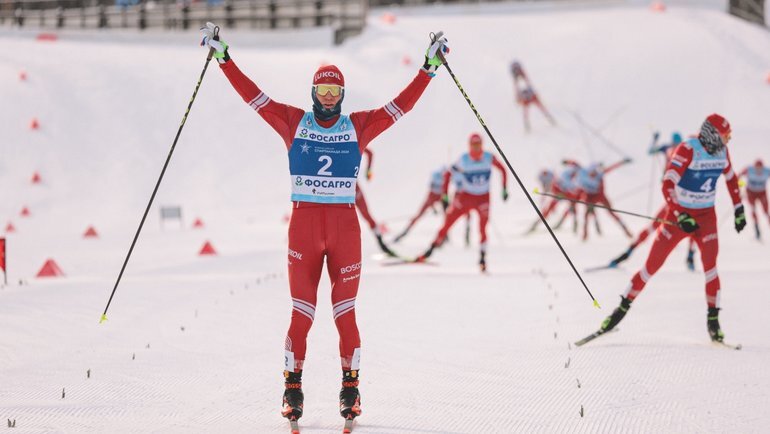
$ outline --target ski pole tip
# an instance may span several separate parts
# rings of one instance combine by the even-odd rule
[[[100,319],[99,324],[100,324],[107,320],[107,318],[106,314],[103,314]]]
[[[601,307],[599,303],[598,304],[598,300],[594,299],[593,303],[594,307],[599,308],[597,309],[601,309]]]

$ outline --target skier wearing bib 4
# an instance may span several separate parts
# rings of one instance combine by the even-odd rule
[[[678,226],[660,225],[646,262],[642,269],[634,275],[625,293],[621,298],[620,306],[602,323],[600,331],[605,332],[615,327],[624,317],[631,305],[650,279],[660,268],[669,254],[680,241],[691,235],[699,247],[706,280],[705,289],[708,308],[707,317],[707,329],[712,341],[722,342],[724,338],[718,319],[720,307],[720,281],[717,270],[718,239],[716,214],[714,208],[717,180],[723,173],[734,208],[734,222],[736,231],[741,232],[746,224],[746,218],[740,195],[738,179],[732,168],[729,152],[726,147],[732,133],[729,123],[720,115],[712,114],[704,122],[697,138],[693,137],[678,145],[665,173],[662,189],[663,196],[668,205],[665,220],[676,221]]]
[[[341,106],[345,93],[343,75],[335,65],[323,66],[315,73],[309,90],[313,103],[312,110],[308,111],[274,101],[240,71],[229,55],[227,44],[220,40],[215,26],[209,22],[202,30],[204,36],[202,44],[214,50],[221,69],[240,96],[280,135],[288,152],[293,207],[288,236],[288,277],[293,306],[290,325],[285,341],[285,387],[282,415],[295,424],[303,412],[303,393],[301,389],[301,378],[306,350],[306,340],[314,318],[318,285],[325,258],[330,279],[334,320],[340,336],[339,349],[343,374],[339,413],[348,421],[361,414],[359,390],[360,337],[356,323],[355,304],[361,272],[361,237],[355,206],[356,179],[360,166],[362,153],[373,139],[391,126],[414,106],[442,63],[438,51],[448,54],[446,39],[439,34],[433,37],[422,67],[411,82],[395,99],[378,109],[341,115]]]
[[[442,244],[453,224],[461,217],[474,210],[479,214],[480,246],[480,259],[479,263],[482,271],[486,271],[486,262],[485,258],[487,245],[486,227],[489,217],[490,198],[489,193],[489,183],[493,166],[502,173],[503,201],[508,199],[507,182],[507,173],[499,161],[489,152],[482,150],[482,137],[474,132],[469,139],[470,151],[462,155],[458,161],[452,166],[452,170],[457,172],[461,175],[462,185],[461,189],[454,197],[445,217],[445,221],[438,233],[430,248],[418,258],[416,262],[422,262],[431,256],[434,249]]]
[[[766,188],[767,183],[770,176],[770,168],[764,166],[762,160],[758,159],[753,166],[748,167],[741,172],[740,177],[745,176],[747,180],[746,188],[747,200],[751,207],[751,213],[755,223],[755,236],[758,241],[761,237],[756,209],[756,202],[760,202],[759,203],[766,216],[770,222],[770,214],[768,211],[768,200]]]

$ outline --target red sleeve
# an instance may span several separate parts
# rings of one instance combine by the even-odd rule
[[[370,171],[372,167],[373,161],[373,152],[370,150],[365,148],[364,153],[368,158],[367,171]]]
[[[261,91],[257,85],[244,74],[240,70],[232,59],[220,66],[226,77],[245,102],[255,110],[283,139],[287,149],[290,148],[295,132],[305,112],[301,109],[274,101]]]
[[[451,176],[451,170],[446,170],[443,175],[442,194],[444,195],[448,194],[448,190],[450,182]]]
[[[737,207],[737,206],[742,204],[741,202],[740,189],[739,185],[738,178],[733,170],[729,151],[726,150],[727,165],[723,171],[723,173],[725,176],[725,180],[733,205]]]
[[[498,161],[496,157],[493,156],[492,159],[493,166],[499,170],[500,170],[502,177],[502,183],[503,189],[507,189],[507,171],[506,171],[504,166]]]
[[[393,100],[379,109],[351,113],[350,118],[353,124],[357,134],[360,150],[365,149],[372,140],[395,123],[399,118],[411,110],[424,91],[431,79],[426,71],[420,70],[410,84]]]
[[[688,144],[684,143],[677,146],[668,164],[663,178],[662,191],[666,203],[676,211],[681,212],[683,208],[679,204],[676,199],[675,192],[676,185],[680,180],[685,171],[692,161],[693,155],[693,150]]]

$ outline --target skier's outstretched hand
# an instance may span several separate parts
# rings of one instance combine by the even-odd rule
[[[200,29],[201,33],[204,35],[200,45],[214,50],[213,57],[216,58],[219,63],[224,63],[230,60],[230,57],[228,53],[228,44],[219,38],[219,28],[220,27],[211,22],[207,22],[205,26]]]
[[[686,233],[691,233],[699,229],[699,225],[697,223],[694,218],[687,213],[683,212],[678,215],[677,219],[677,223],[680,228]]]
[[[508,200],[509,194],[507,188],[504,188],[502,192],[502,199],[504,202]]]
[[[443,60],[447,54],[449,54],[448,40],[443,35],[443,31],[438,31],[440,32],[431,35],[431,43],[426,51],[425,62],[422,68],[424,70],[430,74],[435,74],[435,72],[444,62]]]
[[[735,220],[735,230],[739,233],[745,228],[746,224],[746,217],[744,207],[742,204],[736,207],[734,212]]]

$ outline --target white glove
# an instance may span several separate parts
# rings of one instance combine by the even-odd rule
[[[228,44],[219,38],[219,27],[210,22],[207,22],[206,26],[201,28],[200,30],[203,35],[203,38],[200,45],[214,50],[213,58],[216,58],[219,63],[224,63],[231,59],[227,51],[228,49]]]
[[[432,42],[426,52],[424,66],[423,64],[423,69],[430,74],[434,74],[437,69],[443,64],[442,56],[446,56],[449,52],[448,41],[443,35],[441,31],[432,36]]]

